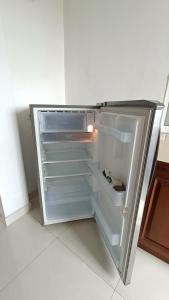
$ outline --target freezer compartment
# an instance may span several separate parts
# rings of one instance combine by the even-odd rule
[[[67,163],[52,163],[54,164],[48,163],[44,164],[43,167],[44,178],[49,178],[66,177],[78,176],[87,175],[91,175],[91,171],[87,164],[84,162],[74,162],[70,163],[66,162]]]
[[[92,171],[94,176],[95,176],[97,184],[97,189],[100,190],[104,190],[104,191],[110,202],[112,206],[122,206],[124,203],[126,192],[124,191],[116,191],[113,187],[105,178],[102,173],[99,169],[97,165],[98,164],[91,164],[90,167]]]
[[[54,143],[69,142],[75,142],[92,143],[95,139],[95,132],[83,132],[79,133],[71,132],[66,132],[61,133],[42,133],[41,136],[41,142],[44,144]]]
[[[42,146],[43,158],[42,157],[43,163],[63,162],[80,161],[88,161],[92,160],[91,150],[90,144],[70,143],[61,143],[57,144],[45,144]]]
[[[88,125],[90,124],[94,124],[94,112],[92,111],[69,111],[63,110],[65,111],[61,111],[57,110],[59,111],[52,111],[42,112],[44,111],[39,112],[40,124],[40,131],[43,132],[65,132],[88,131]]]
[[[48,180],[45,184],[46,188],[45,195],[45,202],[47,220],[48,219],[65,220],[81,218],[87,216],[92,216],[93,212],[91,203],[91,199],[93,192],[89,184],[86,175],[81,177],[69,178],[58,179],[54,181]]]

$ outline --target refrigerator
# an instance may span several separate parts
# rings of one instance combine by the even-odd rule
[[[108,250],[125,286],[130,283],[139,233],[146,196],[154,170],[159,139],[160,123],[163,107],[162,103],[143,100],[131,101],[107,102],[99,103],[95,106],[57,105],[30,105],[37,161],[37,172],[39,196],[42,220],[42,224],[45,225],[82,219],[94,218],[99,232],[105,246]]]

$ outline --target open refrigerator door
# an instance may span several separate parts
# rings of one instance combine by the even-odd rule
[[[100,109],[99,121],[96,125],[97,130],[98,156],[98,163],[94,167],[94,171],[99,182],[97,196],[93,201],[95,218],[100,232],[119,272],[121,278],[124,284],[129,284],[132,272],[140,225],[152,168],[158,139],[162,106],[157,107],[155,104],[147,102],[137,104],[132,101],[130,102],[114,103],[110,103]]]

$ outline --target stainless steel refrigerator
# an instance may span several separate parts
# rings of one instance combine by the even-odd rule
[[[142,215],[147,192],[150,182],[156,157],[161,117],[163,106],[159,103],[141,100],[137,101],[104,102],[93,106],[45,105],[30,105],[37,157],[37,172],[39,187],[39,196],[42,215],[42,221],[44,225],[81,219],[94,218],[101,236],[104,241],[125,285],[130,283]]]

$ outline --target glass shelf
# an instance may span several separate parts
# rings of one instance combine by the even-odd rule
[[[62,162],[80,161],[87,161],[92,160],[92,158],[89,154],[85,149],[73,149],[67,148],[67,149],[52,151],[46,151],[45,154],[45,158],[43,162],[44,163]]]
[[[56,143],[67,142],[74,142],[89,143],[93,142],[95,138],[95,133],[87,132],[75,132],[77,133],[72,132],[68,133],[69,132],[62,132],[57,133],[42,133],[41,136],[41,142],[44,144]]]
[[[95,128],[99,130],[100,133],[101,131],[101,133],[109,135],[115,138],[121,142],[126,143],[130,143],[132,141],[133,135],[131,132],[127,132],[118,130],[118,129],[105,126],[101,124],[97,124],[96,123]]]
[[[67,177],[87,175],[91,175],[91,171],[89,167],[84,163],[86,162],[75,162],[73,163],[62,163],[44,164],[43,168],[44,170],[44,178],[52,178],[63,177]]]
[[[46,198],[45,196],[46,202],[47,202],[51,204],[62,203],[75,202],[84,201],[88,201],[90,196],[94,193],[89,185],[87,180],[85,176],[79,176],[81,177],[65,178],[59,179],[55,179],[55,181],[49,181],[46,185]]]

